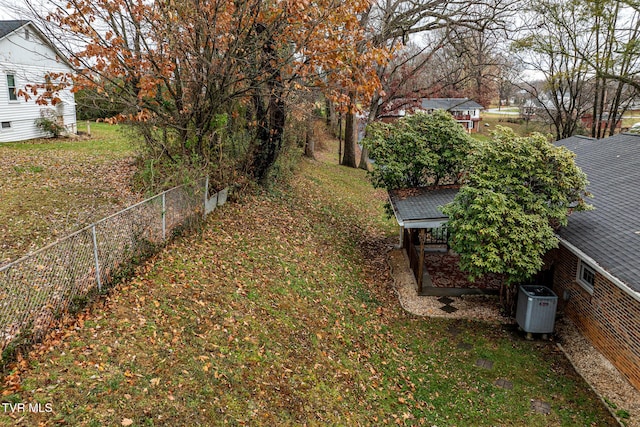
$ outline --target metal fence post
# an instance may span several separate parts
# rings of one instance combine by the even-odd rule
[[[165,199],[166,191],[162,193],[162,240],[164,241],[166,238],[166,201]]]
[[[202,196],[196,192],[186,191],[183,185],[155,195],[100,220],[6,265],[0,265],[1,300],[0,309],[0,336],[0,345],[6,345],[18,338],[11,330],[25,331],[24,337],[31,342],[34,333],[26,331],[39,319],[49,315],[51,310],[63,309],[68,306],[67,291],[70,299],[94,290],[92,267],[95,272],[95,285],[100,293],[107,288],[114,274],[120,272],[119,268],[131,261],[132,251],[138,248],[130,246],[139,238],[157,240],[156,220],[158,196],[162,196],[162,240],[171,239],[172,229],[192,219],[189,214],[198,215],[197,205],[202,202]],[[55,289],[51,292],[38,292],[25,302],[24,283],[52,283]],[[168,203],[172,203],[172,216],[168,219]],[[173,191],[171,199],[166,201],[167,191]],[[97,240],[98,227],[100,227],[100,247]],[[52,265],[56,260],[62,260],[62,265]],[[217,196],[207,203],[217,202]],[[94,257],[92,266],[91,254],[92,248]],[[202,185],[204,180],[199,180],[197,186]],[[138,229],[138,220],[140,224],[145,229]],[[102,273],[103,266],[105,274],[103,282]],[[0,354],[0,362],[4,361]]]
[[[99,264],[98,249],[97,243],[96,230],[95,225],[92,225],[91,229],[92,231],[92,235],[94,254],[96,272],[96,276],[97,284],[99,292],[102,292],[100,268]]]

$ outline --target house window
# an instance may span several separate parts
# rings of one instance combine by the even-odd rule
[[[10,101],[17,101],[17,97],[15,80],[15,76],[12,74],[7,74],[7,82],[9,98]]]
[[[595,274],[596,276],[595,270],[586,264],[582,261],[579,261],[578,268],[578,283],[584,287],[588,292],[593,292],[595,280]]]
[[[30,38],[30,34],[29,29],[25,29],[25,40],[29,40]]]
[[[1,129],[10,129],[11,127],[11,122],[1,122]]]

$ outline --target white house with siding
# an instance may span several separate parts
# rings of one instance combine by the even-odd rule
[[[50,41],[30,20],[5,20],[0,22],[0,142],[19,141],[48,136],[36,126],[35,122],[46,110],[71,133],[76,133],[76,107],[71,87],[67,87],[56,95],[62,101],[55,105],[38,105],[35,101],[36,95],[27,101],[19,95],[19,90],[24,90],[26,85],[44,83],[47,73],[70,73],[74,70],[68,61]]]

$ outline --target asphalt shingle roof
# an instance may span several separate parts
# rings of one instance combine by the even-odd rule
[[[394,190],[389,191],[390,198],[399,221],[414,221],[438,219],[446,219],[447,217],[441,212],[440,207],[452,202],[459,190],[458,188],[440,188],[436,189],[422,188]]]
[[[0,38],[2,38],[18,29],[29,22],[31,22],[27,20],[0,20]]]
[[[435,109],[440,109],[448,111],[455,111],[479,109],[483,109],[483,107],[475,101],[464,98],[424,98],[421,103],[421,107],[426,110]]]
[[[558,234],[594,260],[604,269],[625,283],[632,289],[640,292],[640,135],[628,134],[621,134],[599,140],[576,136],[556,142],[576,153],[576,164],[585,172],[590,183],[587,190],[594,195],[588,202],[596,208],[591,211],[573,213],[569,218],[568,226],[561,229]]]

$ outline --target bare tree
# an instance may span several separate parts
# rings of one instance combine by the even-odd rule
[[[640,68],[638,60],[639,47],[636,41],[639,35],[640,25],[638,10],[628,2],[613,0],[591,0],[580,2],[561,0],[535,0],[530,3],[530,11],[527,33],[516,42],[517,49],[522,53],[521,59],[540,74],[544,76],[545,86],[541,92],[529,84],[522,85],[543,107],[553,124],[557,138],[561,139],[573,135],[581,125],[581,117],[591,121],[588,131],[594,138],[613,134],[625,110],[640,87],[636,82]]]
[[[374,45],[391,48],[395,46],[406,46],[411,39],[419,34],[433,33],[437,30],[444,30],[440,35],[432,35],[429,43],[419,48],[410,50],[388,67],[380,67],[378,71],[382,83],[383,91],[374,94],[369,105],[368,122],[374,120],[379,107],[386,100],[392,101],[400,97],[400,88],[406,87],[402,83],[414,78],[437,51],[447,44],[446,39],[453,27],[474,29],[480,32],[487,32],[508,26],[514,2],[510,0],[488,0],[477,2],[471,2],[451,0],[434,0],[422,2],[407,0],[378,0],[361,16],[360,21],[363,27],[368,31],[369,37]],[[344,165],[356,167],[351,151],[355,150],[355,141],[350,139],[354,132],[348,129],[345,138],[345,158]],[[365,169],[368,155],[365,148],[362,153],[360,164]],[[411,92],[425,91],[431,89],[425,86]]]
[[[113,119],[134,123],[148,146],[159,156],[175,163],[184,162],[189,169],[206,168],[219,159],[217,152],[219,117],[246,114],[246,124],[253,134],[252,143],[242,161],[247,163],[245,170],[258,181],[264,181],[283,148],[285,128],[289,111],[288,97],[292,92],[320,86],[329,96],[339,97],[338,87],[366,97],[379,86],[373,66],[387,59],[381,50],[369,44],[359,27],[357,16],[368,5],[364,2],[343,2],[339,0],[317,0],[312,7],[293,7],[287,2],[266,2],[262,0],[151,2],[132,0],[52,0],[47,3],[49,10],[42,12],[36,0],[25,0],[25,4],[52,38],[66,51],[80,72],[74,77],[76,87],[98,88],[109,99],[121,102],[122,112]]]
[[[496,80],[498,93],[500,102],[498,107],[500,108],[504,99],[509,106],[510,100],[518,89],[517,82],[523,70],[521,64],[510,53],[499,53],[497,60],[498,63]]]
[[[590,105],[589,83],[593,76],[586,62],[575,54],[575,46],[568,38],[563,23],[573,20],[576,24],[580,22],[577,9],[565,8],[562,0],[541,0],[532,5],[528,34],[519,39],[514,45],[523,63],[544,77],[542,87],[524,81],[521,86],[539,105],[551,122],[557,139],[562,139],[575,134],[579,127],[581,118]]]

